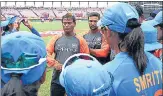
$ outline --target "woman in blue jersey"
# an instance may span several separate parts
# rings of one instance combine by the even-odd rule
[[[29,29],[30,29],[32,33],[38,36],[40,36],[40,35],[36,29],[29,23],[27,19],[21,19],[17,16],[12,16],[14,17],[9,18],[11,17],[7,18],[7,20],[6,21],[2,21],[1,24],[1,28],[3,29],[1,33],[2,36],[12,33],[19,31],[21,22]]]
[[[107,70],[113,74],[114,78],[113,86],[111,90],[111,92],[109,96],[158,96],[162,94],[162,72],[161,61],[158,59],[153,55],[147,52],[144,52],[144,35],[140,26],[141,25],[138,21],[139,16],[138,15],[137,11],[130,5],[126,3],[118,3],[105,11],[100,21],[104,35],[107,37],[107,40],[112,49],[116,54],[115,58],[110,62],[104,65],[104,66]]]
[[[9,35],[11,36],[15,35],[13,33],[24,36],[25,39],[26,36],[27,35],[22,32],[24,31],[19,31],[20,27],[20,23],[22,22],[25,26],[29,28],[33,34],[36,34],[33,36],[37,35],[36,38],[39,36],[40,38],[41,36],[37,30],[33,27],[32,26],[28,21],[29,20],[25,19],[21,20],[19,17],[15,16],[11,18],[9,18],[5,21],[2,21],[0,27],[2,28],[1,32],[2,31],[1,35],[3,36],[2,41],[5,37],[6,40],[6,37],[10,37],[7,35],[12,34],[14,35]],[[35,82],[34,82],[31,84],[23,86],[23,90],[27,93],[25,94],[29,94],[26,96],[37,96],[38,90],[41,85],[45,80],[45,77],[46,71],[45,71],[43,76],[42,76],[41,80],[39,80]],[[2,82],[1,85],[4,86],[7,84],[7,83],[2,80],[0,81]],[[11,47],[12,50],[12,48],[16,49],[16,47]],[[13,39],[14,38],[12,38],[11,43]],[[1,96],[5,96],[7,95],[3,95]],[[22,48],[24,46],[23,44]],[[17,41],[16,43],[18,43]],[[16,32],[18,33],[15,33]],[[3,45],[2,46],[3,48]]]

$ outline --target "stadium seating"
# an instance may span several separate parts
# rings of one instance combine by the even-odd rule
[[[20,13],[21,13],[23,17],[32,18],[37,18],[38,16],[36,14],[35,15],[31,9],[18,9]]]
[[[56,19],[61,19],[61,17],[67,13],[67,9],[66,11],[65,8],[54,8],[52,9],[56,15]]]
[[[13,8],[3,8],[1,9],[2,15],[6,16],[7,15],[15,15],[20,16],[19,12],[15,9]]]
[[[42,15],[47,14],[48,14],[50,18],[51,17],[55,17],[55,15],[51,9],[52,8],[33,8],[32,10],[40,17],[45,17]]]
[[[63,15],[64,15],[68,12],[70,12],[75,15],[76,19],[87,19],[88,14],[91,12],[98,12],[102,17],[102,15],[104,12],[106,8],[86,7],[71,7],[67,8],[61,7],[55,7],[57,8],[53,7],[54,8],[48,7],[50,8],[42,7],[15,7],[11,6],[13,7],[4,7],[0,8],[2,9],[2,14],[3,16],[10,15],[17,15],[22,17],[38,19],[44,19],[42,18],[49,19],[53,20],[53,18],[57,19],[61,19]],[[162,8],[162,5],[158,4],[154,4],[150,2],[129,2],[133,7],[136,4],[138,4],[142,6],[144,11],[145,18],[147,18],[149,16],[150,12],[154,11],[153,10]]]

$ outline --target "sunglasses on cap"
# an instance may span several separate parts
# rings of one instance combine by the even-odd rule
[[[110,24],[108,25],[103,25],[101,26],[101,30],[106,30],[108,28],[109,30],[109,26],[114,24]]]
[[[102,30],[106,30],[108,26],[109,25],[104,25],[106,26],[101,26],[100,30],[101,29]]]
[[[36,54],[28,54],[24,53],[20,55],[17,61],[14,61],[13,56],[9,53],[6,53],[2,54],[2,59],[1,63],[3,67],[8,68],[27,68],[33,65],[38,64],[41,57]]]
[[[82,53],[78,53],[80,54],[76,54],[69,57],[65,62],[62,67],[62,71],[63,70],[68,66],[72,64],[74,62],[79,59],[89,60],[96,61],[98,62],[96,58],[90,55]]]

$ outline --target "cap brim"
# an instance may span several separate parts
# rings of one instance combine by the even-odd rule
[[[23,74],[25,74],[21,76],[21,79],[24,84],[30,84],[40,79],[40,78],[43,74],[44,70],[45,72],[46,66],[46,58],[41,58],[39,61],[39,63],[35,65],[31,66],[27,68],[5,68],[1,66],[1,77],[3,78],[1,78],[6,84],[11,78],[12,77],[8,74],[14,73]],[[27,78],[33,78],[29,80]]]
[[[17,20],[18,16],[14,16],[14,18],[13,16],[9,22],[9,24],[11,24],[15,22]]]
[[[145,22],[148,24],[154,26],[160,24],[154,20],[150,20]]]
[[[157,42],[155,43],[150,43],[152,44],[145,43],[145,47],[144,50],[147,51],[151,51],[155,50],[160,49],[162,48],[162,44]]]
[[[100,26],[98,27],[102,26],[102,24],[101,19],[97,22],[97,26]]]
[[[59,77],[59,81],[62,86],[65,87],[64,83],[63,72],[65,71],[62,71]]]
[[[3,27],[8,25],[9,24],[9,20],[5,21],[1,21],[1,23],[0,27]]]
[[[9,18],[9,19],[5,21],[1,21],[1,23],[0,27],[3,27],[9,25],[7,24],[12,24],[13,23],[17,20],[18,16],[14,16],[13,18]]]
[[[150,16],[151,17],[146,18],[147,22],[149,20],[153,20],[154,18]]]

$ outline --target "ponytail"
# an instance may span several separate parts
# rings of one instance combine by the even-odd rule
[[[4,32],[9,31],[9,26],[8,25],[3,27],[3,31],[6,31]]]
[[[7,85],[6,83],[2,89],[1,94],[1,96],[26,96],[24,90],[23,92],[23,87],[21,83],[20,78],[21,77],[20,74],[13,74],[12,73],[11,78],[7,83]]]
[[[119,44],[119,46],[118,44],[120,50],[121,50],[123,46],[124,48],[125,46],[126,50],[130,56],[134,59],[135,65],[141,76],[142,75],[143,75],[145,69],[147,65],[147,63],[146,65],[147,60],[144,50],[144,35],[140,27],[140,25],[136,19],[130,19],[127,24],[127,28],[128,27],[132,29],[132,32],[123,34],[122,33],[118,33],[119,37],[121,40]]]

